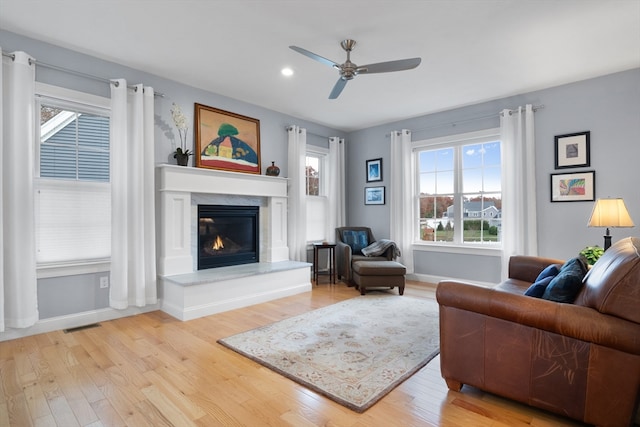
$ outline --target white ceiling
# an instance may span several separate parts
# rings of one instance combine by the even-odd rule
[[[640,67],[640,0],[411,0],[111,0],[0,0],[0,28],[115,62],[173,80],[338,129],[349,131],[625,70]],[[358,65],[421,56],[422,64],[414,70],[383,74],[361,75],[349,82],[337,101],[327,98],[338,77],[337,71],[288,49],[288,45],[297,45],[341,64],[347,56],[338,43],[346,37],[358,41],[351,59]],[[287,79],[279,73],[286,65],[296,72]]]

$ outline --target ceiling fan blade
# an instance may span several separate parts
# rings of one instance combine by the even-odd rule
[[[318,55],[303,48],[296,46],[288,46],[293,50],[312,59],[329,66],[339,69],[339,64],[335,63],[335,62]]]
[[[336,99],[340,94],[344,88],[348,80],[342,78],[342,77],[338,79],[338,80],[334,86],[329,96],[329,99]]]
[[[359,66],[356,71],[357,74],[366,74],[381,73],[399,71],[412,69],[417,67],[421,62],[421,58],[412,58],[408,59],[398,60],[393,61],[383,62]]]

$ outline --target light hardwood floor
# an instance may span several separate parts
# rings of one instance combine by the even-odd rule
[[[356,296],[358,292],[342,283],[331,286],[322,282],[311,292],[186,322],[179,321],[160,311],[101,323],[99,327],[68,333],[58,331],[0,343],[0,426],[297,426],[344,426],[361,427],[386,426],[578,426],[572,421],[464,386],[461,393],[449,391],[439,373],[439,356],[361,415],[355,413],[247,359],[216,343],[218,339]],[[434,287],[413,281],[406,287],[405,296],[434,299]]]

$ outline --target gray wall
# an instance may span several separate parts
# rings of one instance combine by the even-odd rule
[[[498,111],[527,104],[544,105],[535,115],[538,239],[539,255],[564,259],[574,256],[585,246],[603,245],[603,229],[586,227],[594,203],[590,202],[550,203],[550,174],[558,172],[554,168],[554,135],[591,130],[591,167],[561,171],[596,170],[596,197],[623,197],[635,224],[640,225],[640,199],[638,167],[640,154],[640,68],[628,71],[430,115],[405,120],[350,133],[347,147],[348,165],[347,213],[349,225],[366,224],[372,227],[377,238],[387,238],[390,232],[389,203],[383,206],[364,206],[362,193],[365,186],[364,166],[367,159],[382,157],[384,165],[384,182],[389,197],[390,171],[390,131],[407,128],[412,131],[412,140],[419,140],[500,126]],[[500,258],[445,253],[415,252],[416,273],[428,275],[494,282],[500,279]],[[623,237],[640,235],[637,227],[629,229],[612,229],[613,241]]]
[[[405,128],[412,130],[414,141],[499,126],[498,111],[526,104],[545,105],[536,114],[537,210],[539,251],[541,255],[560,258],[571,257],[587,245],[602,244],[603,229],[589,229],[586,225],[592,206],[592,202],[550,203],[549,174],[554,172],[554,135],[591,130],[591,170],[596,170],[596,197],[624,197],[633,220],[640,225],[640,193],[637,188],[639,181],[636,167],[640,154],[640,69],[633,70],[553,88],[405,120],[345,134],[334,129],[195,88],[130,68],[0,30],[0,45],[4,51],[24,50],[39,61],[106,78],[125,78],[132,84],[141,82],[166,95],[156,101],[156,163],[173,163],[172,154],[177,136],[169,112],[172,102],[179,104],[192,122],[193,115],[192,103],[199,103],[260,119],[262,164],[263,170],[274,161],[280,166],[282,176],[287,176],[287,154],[285,125],[297,124],[308,129],[308,144],[327,147],[325,136],[339,136],[347,139],[347,224],[371,226],[377,238],[389,238],[390,159],[389,154],[389,132]],[[105,273],[38,280],[39,310],[43,318],[106,307],[107,301],[97,279]],[[437,252],[415,252],[416,273],[427,275],[463,278],[488,282],[498,282],[500,273],[500,259],[495,257]],[[38,81],[108,97],[110,87],[106,84],[37,66],[36,77]],[[387,204],[380,206],[364,206],[365,160],[383,157],[383,181],[375,184],[386,186]],[[633,229],[612,229],[614,241],[626,235],[639,235],[637,227]],[[62,304],[58,296],[78,292],[78,301],[70,300]],[[193,139],[193,129],[189,129],[189,137]],[[85,286],[86,293],[76,291]]]
[[[28,38],[0,29],[0,45],[4,52],[25,51],[38,61],[95,76],[106,78],[125,78],[129,84],[143,83],[166,96],[156,98],[155,133],[155,160],[157,164],[167,163],[176,164],[172,154],[178,137],[169,111],[173,102],[181,106],[189,121],[193,123],[193,104],[198,103],[252,117],[260,120],[261,150],[261,161],[263,173],[273,160],[281,169],[281,176],[286,177],[288,173],[287,162],[287,135],[285,127],[294,124],[306,128],[308,133],[308,144],[328,147],[327,137],[333,136],[346,137],[345,133],[314,123],[172,81],[151,74]],[[99,278],[104,272],[38,280],[38,302],[41,319],[108,307],[108,291],[99,288]],[[109,97],[110,89],[108,84],[43,67],[36,67],[36,81],[103,96]],[[193,127],[190,125],[188,138],[193,142]]]

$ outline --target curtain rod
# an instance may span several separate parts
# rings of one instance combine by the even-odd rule
[[[307,130],[306,134],[312,135],[323,138],[331,138],[328,136],[322,135],[315,133],[311,132]],[[285,126],[285,130],[289,131],[288,130],[294,125],[287,125],[289,126]],[[341,137],[340,139],[342,139]]]
[[[31,66],[32,62],[39,66],[63,72],[85,78],[109,84],[113,84],[117,87],[119,83],[108,79],[77,71],[46,63],[30,58],[29,63]],[[15,55],[3,52],[2,55],[10,58],[15,61]],[[162,97],[166,96],[162,93],[154,91],[154,96]],[[136,90],[136,86],[128,86],[128,88]]]
[[[419,132],[447,126],[451,126],[454,127],[459,124],[464,123],[491,118],[498,117],[502,115],[502,111],[494,114],[490,114],[456,121],[452,122],[444,123],[417,129],[411,131],[414,132]],[[531,107],[534,112],[540,109],[544,109],[544,105],[538,105]],[[509,114],[517,113],[519,109],[508,109]],[[391,135],[390,133],[385,135],[388,137]]]

